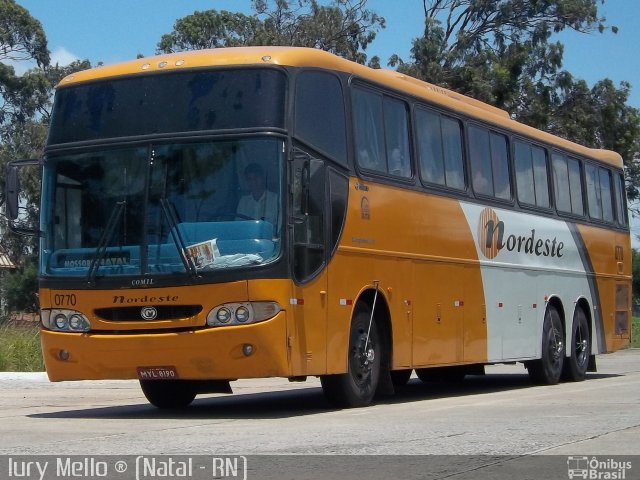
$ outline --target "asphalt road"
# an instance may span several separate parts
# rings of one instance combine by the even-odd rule
[[[640,349],[632,349],[598,357],[599,372],[590,374],[585,382],[533,387],[522,365],[504,365],[488,367],[486,377],[469,377],[462,385],[424,384],[414,377],[396,396],[377,400],[371,407],[347,410],[333,410],[327,405],[316,378],[304,383],[289,383],[284,379],[245,380],[232,383],[235,394],[200,396],[188,410],[177,412],[160,411],[147,404],[136,381],[94,381],[49,383],[45,374],[0,373],[0,455],[197,455],[368,455],[467,455],[520,457],[534,455],[559,455],[566,471],[567,455],[640,455]],[[638,465],[632,473],[640,474],[640,458],[635,460]]]

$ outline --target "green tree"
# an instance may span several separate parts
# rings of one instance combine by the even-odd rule
[[[3,179],[6,163],[11,160],[23,158],[39,158],[43,152],[51,111],[51,103],[54,86],[66,75],[78,70],[91,67],[88,61],[77,62],[65,67],[49,64],[50,60],[45,34],[40,23],[30,15],[28,11],[16,4],[14,0],[0,0],[0,172]],[[34,253],[38,238],[16,236],[7,230],[5,216],[0,214],[0,240],[3,249],[15,264],[22,268],[24,256]],[[22,202],[27,222],[35,225],[38,217],[40,182],[38,169],[24,169],[21,178],[21,186],[23,190]],[[22,75],[17,75],[13,65],[20,62],[35,66]],[[0,207],[4,198],[4,180],[0,184]]]
[[[425,35],[414,40],[410,61],[405,62],[395,54],[388,62],[404,73],[441,85],[507,110],[517,120],[594,148],[612,149],[621,154],[626,165],[628,196],[633,200],[640,198],[640,169],[638,165],[640,121],[639,111],[627,104],[630,85],[623,82],[618,88],[609,80],[602,80],[590,89],[587,83],[562,70],[563,44],[551,41],[553,35],[565,29],[581,32],[606,31],[618,32],[616,27],[607,27],[605,18],[598,15],[598,0],[556,0],[536,1],[514,0],[423,0],[425,19]]]
[[[2,288],[2,294],[5,299],[8,311],[17,311],[34,312],[38,310],[37,291],[38,287],[36,257],[28,257],[19,269],[4,276]]]
[[[212,10],[194,13],[176,21],[173,31],[162,36],[157,48],[158,53],[169,53],[178,51],[209,48],[241,46],[268,45],[283,45],[319,48],[364,64],[367,58],[365,50],[375,38],[377,31],[385,26],[385,19],[365,7],[367,0],[335,0],[329,5],[323,5],[317,0],[254,0],[252,3],[253,15]]]

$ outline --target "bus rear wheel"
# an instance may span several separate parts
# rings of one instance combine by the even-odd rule
[[[140,380],[140,384],[143,392],[148,401],[154,406],[161,409],[174,409],[187,407],[194,400],[197,393],[197,389],[196,382],[187,380]]]
[[[579,308],[575,313],[572,328],[571,347],[570,356],[566,358],[563,371],[563,379],[573,381],[581,381],[585,379],[589,364],[591,340],[587,318],[583,310]]]
[[[369,405],[376,392],[380,375],[382,351],[382,347],[375,321],[370,322],[371,318],[371,310],[367,304],[359,303],[356,308],[351,324],[349,339],[347,370],[345,374],[327,375],[321,377],[322,388],[326,398],[332,405],[340,407],[359,407]]]
[[[546,310],[543,327],[541,359],[528,362],[526,363],[529,375],[534,382],[540,384],[552,385],[558,383],[562,374],[565,354],[565,348],[562,322],[558,312],[552,305]]]

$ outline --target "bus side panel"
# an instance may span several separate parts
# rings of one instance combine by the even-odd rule
[[[453,363],[486,361],[486,326],[484,322],[483,286],[472,236],[459,203],[453,200],[352,179],[347,219],[338,252],[329,266],[330,286],[328,333],[328,373],[345,372],[348,328],[354,305],[362,291],[372,287],[374,281],[379,280],[379,290],[388,306],[391,318],[393,345],[392,368],[398,368]],[[438,325],[438,307],[442,311]]]
[[[584,259],[583,250],[573,224],[534,215],[469,203],[462,203],[471,230],[474,237],[480,261],[487,308],[488,349],[489,361],[522,360],[540,358],[542,331],[547,301],[553,297],[558,300],[565,315],[565,332],[570,337],[574,307],[580,298],[585,298],[590,306],[594,304],[587,274],[588,266]]]
[[[612,232],[606,229],[581,225],[578,228],[594,274],[592,276],[599,301],[599,316],[602,322],[601,331],[594,334],[595,340],[599,341],[598,350],[593,349],[594,352],[612,352],[629,345],[631,321],[631,248],[629,235],[623,232]]]

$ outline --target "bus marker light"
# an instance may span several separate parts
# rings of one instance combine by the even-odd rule
[[[537,304],[533,304],[532,307],[534,309],[538,308],[537,307]]]
[[[503,308],[503,303],[501,302],[498,303],[498,308]]]
[[[167,66],[167,62],[165,61],[163,61],[158,64],[159,69],[160,68],[165,68],[163,67]]]
[[[253,345],[249,344],[244,344],[242,350],[243,348],[243,354],[248,357],[252,355],[254,351],[254,349]]]
[[[176,67],[177,66],[180,66],[184,65],[185,61],[183,60],[179,60],[175,62]]]
[[[340,299],[339,302],[340,305],[343,306],[350,306],[353,304],[353,300],[351,299]]]
[[[151,65],[148,63],[146,63],[141,66],[142,70],[146,70],[149,69]]]
[[[63,361],[65,361],[69,360],[70,356],[70,353],[67,351],[63,349],[58,352],[58,358]]]
[[[299,299],[293,298],[291,299],[290,300],[290,304],[293,305],[304,305],[304,299]]]

